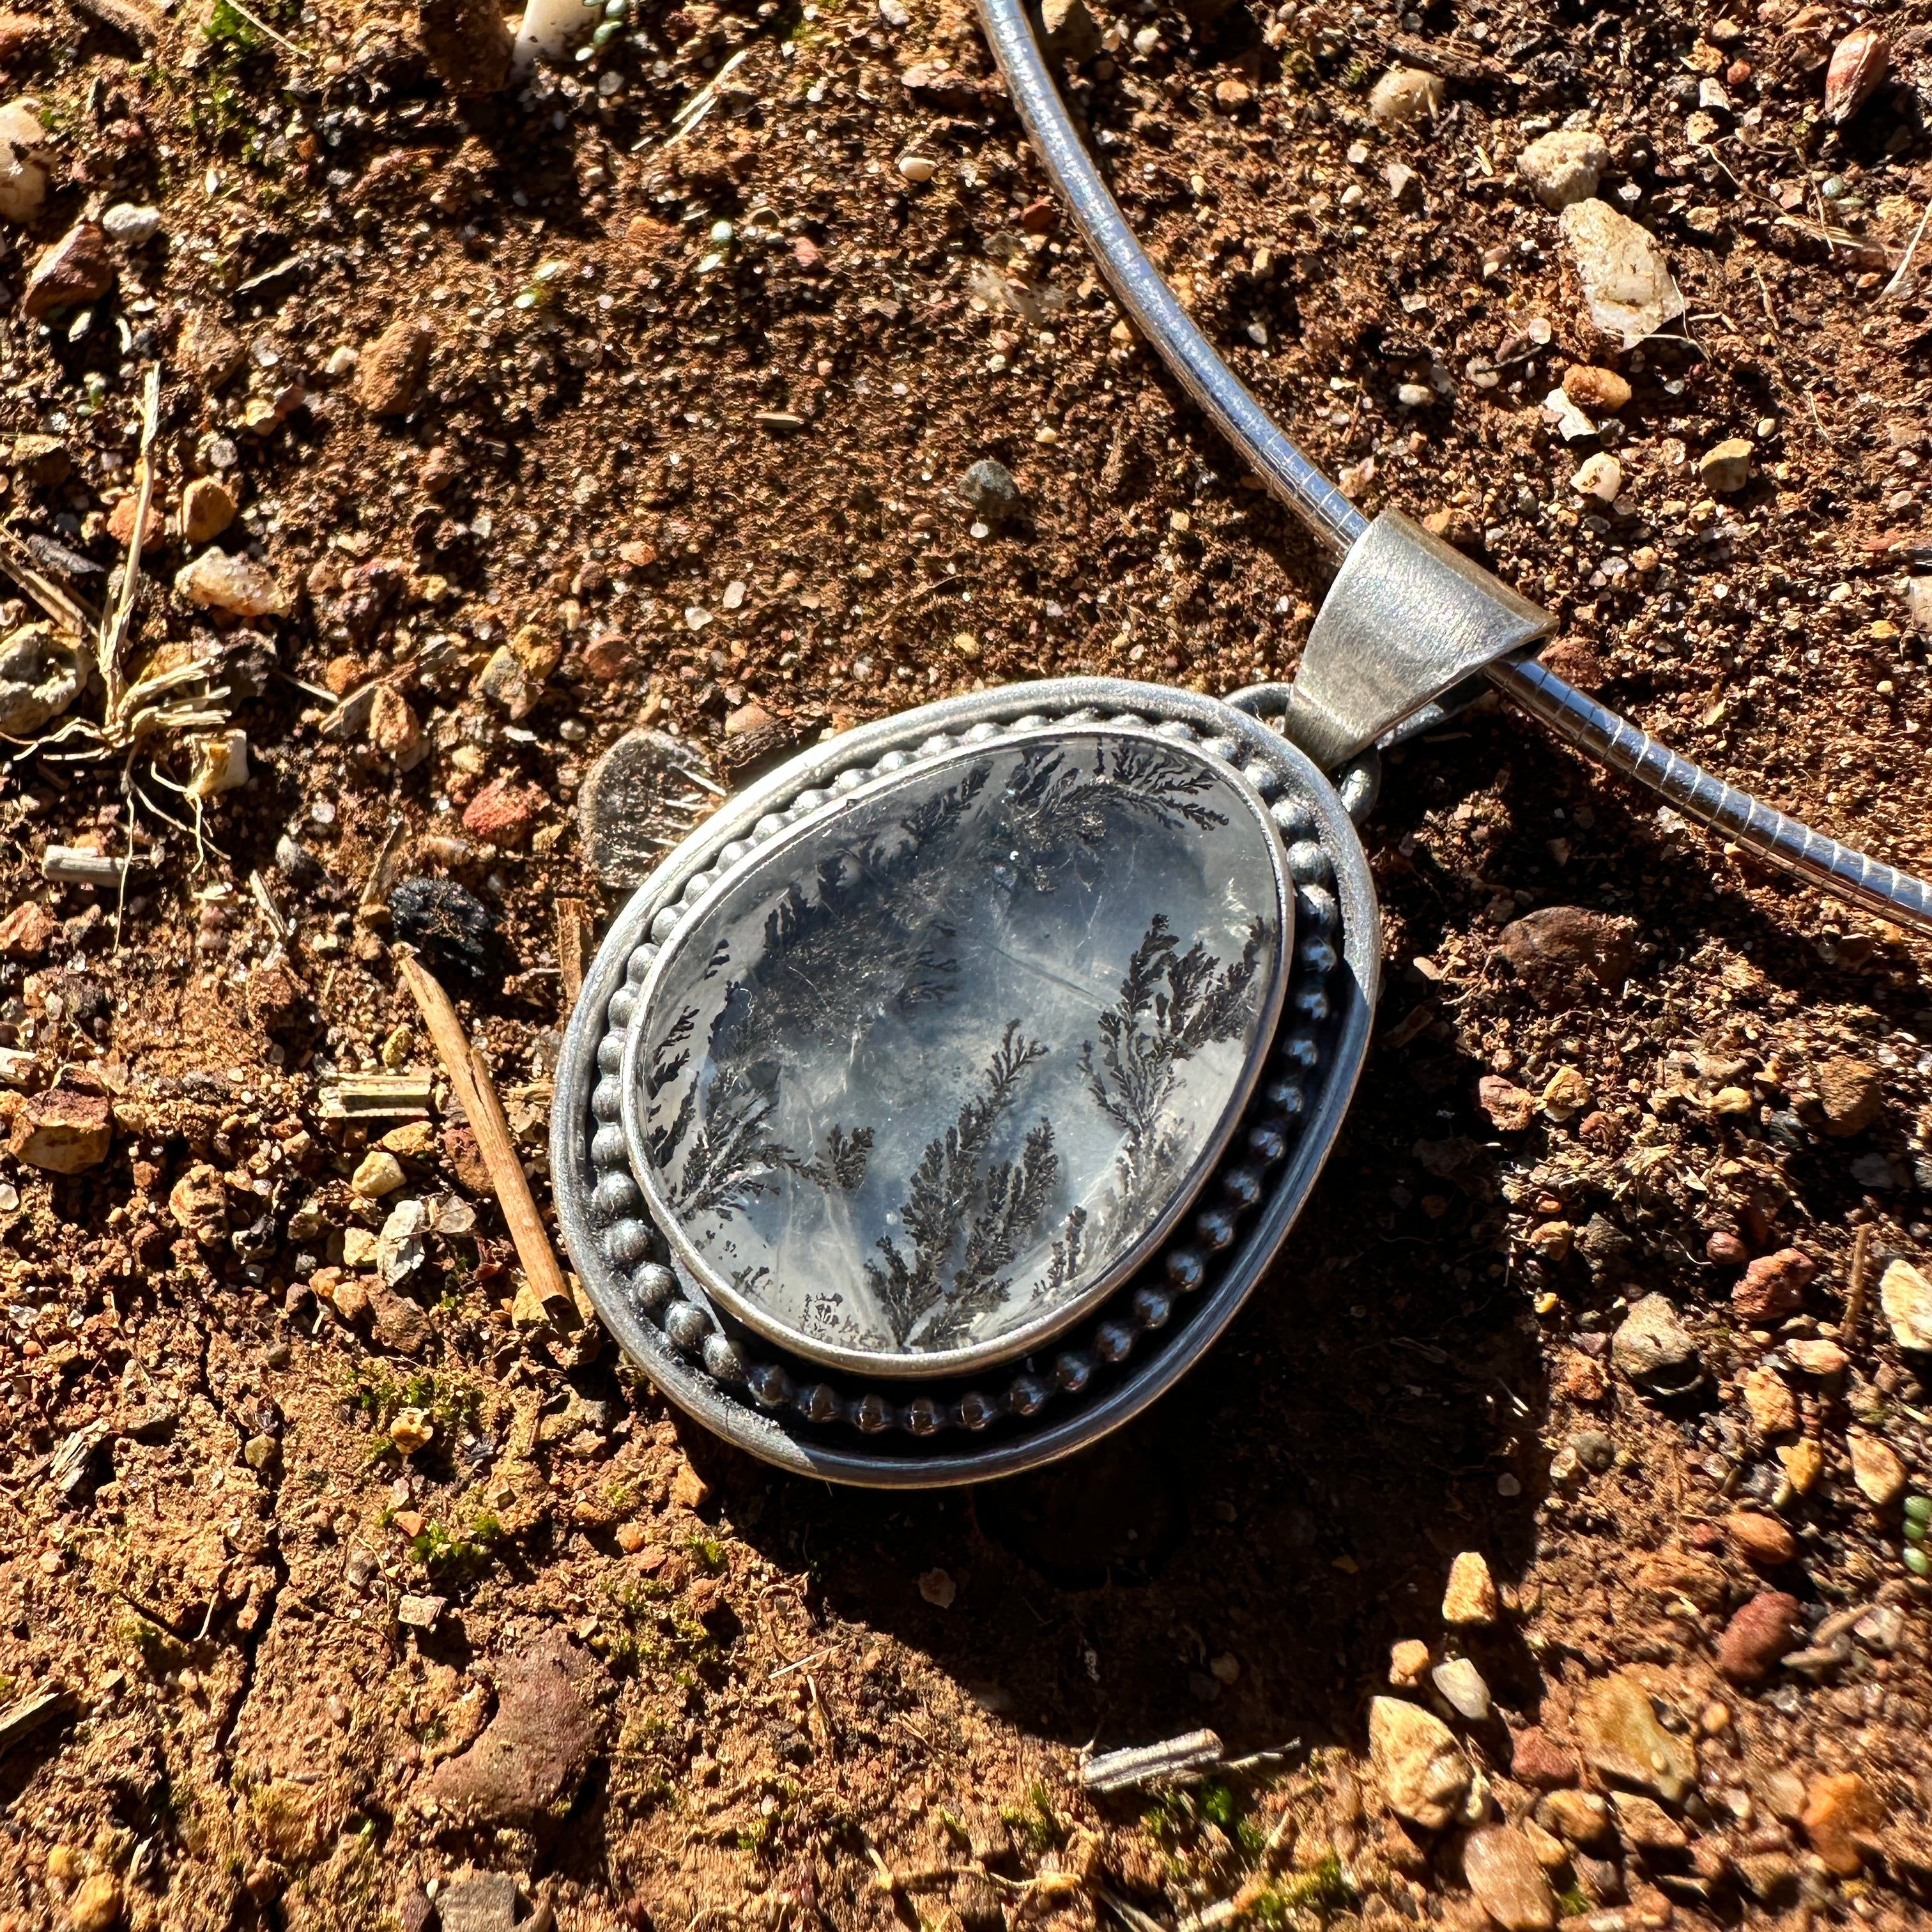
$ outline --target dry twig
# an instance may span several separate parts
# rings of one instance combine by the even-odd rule
[[[542,1300],[572,1299],[518,1156],[492,1078],[479,1051],[472,1045],[446,992],[436,979],[411,953],[398,952],[400,970],[421,1011],[439,1057],[469,1120],[509,1228],[529,1286]]]

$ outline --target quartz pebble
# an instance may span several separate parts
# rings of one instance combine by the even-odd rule
[[[1601,176],[1610,170],[1612,158],[1605,142],[1593,130],[1561,129],[1544,134],[1530,143],[1518,159],[1518,170],[1544,206],[1558,211],[1595,195]]]
[[[1932,1282],[1912,1264],[1901,1258],[1892,1261],[1880,1280],[1880,1308],[1899,1347],[1914,1352],[1932,1352]]]
[[[110,207],[101,217],[100,226],[110,238],[125,246],[136,246],[147,242],[159,231],[161,224],[160,210],[152,206],[121,202]]]
[[[1446,1704],[1466,1722],[1474,1724],[1486,1722],[1491,1713],[1492,1700],[1489,1687],[1474,1663],[1465,1658],[1447,1660],[1430,1672],[1432,1684]]]
[[[1595,456],[1586,456],[1570,480],[1570,488],[1580,496],[1595,496],[1598,502],[1616,502],[1618,491],[1623,488],[1623,465],[1606,450],[1598,450]]]
[[[1480,1905],[1507,1932],[1551,1932],[1556,1922],[1556,1900],[1534,1851],[1522,1832],[1510,1825],[1495,1825],[1472,1832],[1462,1844],[1463,1876]]]
[[[192,602],[238,616],[252,618],[286,614],[289,603],[274,574],[266,567],[245,556],[211,549],[194,559],[176,574],[173,585],[177,593]]]
[[[1446,86],[1440,77],[1418,70],[1398,67],[1388,70],[1377,81],[1370,92],[1369,106],[1371,116],[1378,126],[1394,132],[1435,115],[1445,100]]]
[[[1631,350],[1684,314],[1684,300],[1671,276],[1664,251],[1648,231],[1601,200],[1586,198],[1564,208],[1562,218],[1564,236],[1582,288],[1588,315],[1596,328]]]
[[[1372,1700],[1370,1713],[1370,1742],[1372,1767],[1390,1806],[1398,1814],[1426,1829],[1440,1830],[1456,1819],[1469,1791],[1474,1770],[1453,1732],[1433,1714],[1404,1700],[1381,1696]]]
[[[1495,1624],[1498,1613],[1498,1595],[1486,1562],[1479,1552],[1463,1552],[1452,1563],[1441,1609],[1444,1622],[1457,1627],[1481,1627]]]

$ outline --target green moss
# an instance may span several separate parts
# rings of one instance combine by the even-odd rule
[[[1312,1910],[1323,1918],[1354,1909],[1357,1897],[1346,1880],[1339,1856],[1331,1852],[1306,1871],[1264,1891],[1251,1904],[1250,1916],[1255,1923],[1270,1929],[1287,1928],[1293,1915]]]
[[[1037,1782],[1030,1788],[1024,1807],[1001,1807],[999,1816],[1036,1857],[1060,1846],[1065,1840],[1066,1828],[1054,1810],[1046,1786]]]

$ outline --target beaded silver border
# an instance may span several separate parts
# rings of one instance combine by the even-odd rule
[[[1338,1133],[1366,1052],[1379,975],[1379,924],[1372,880],[1347,803],[1303,754],[1255,718],[1206,696],[1112,680],[1074,680],[1011,687],[947,700],[866,727],[802,753],[717,812],[672,851],[616,920],[587,976],[560,1054],[552,1121],[552,1172],[560,1225],[581,1280],[608,1326],[668,1398],[708,1427],[761,1457],[800,1472],[872,1486],[927,1487],[1006,1474],[1071,1453],[1130,1418],[1174,1383],[1223,1330],[1282,1245]],[[1234,764],[1264,797],[1283,836],[1297,902],[1294,958],[1281,1030],[1252,1114],[1202,1192],[1221,1199],[1193,1213],[1190,1238],[1051,1346],[1014,1364],[992,1388],[836,1380],[723,1318],[688,1275],[674,1268],[628,1165],[618,1078],[636,992],[662,943],[727,863],[833,796],[944,749],[1064,724],[1098,721],[1152,725]],[[1343,786],[1364,796],[1360,772]]]

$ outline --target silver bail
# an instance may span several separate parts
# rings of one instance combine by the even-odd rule
[[[1323,769],[1332,770],[1376,742],[1384,733],[1492,662],[1514,654],[1556,628],[1556,619],[1401,513],[1390,509],[1376,518],[1348,551],[1312,625],[1281,728]]]

